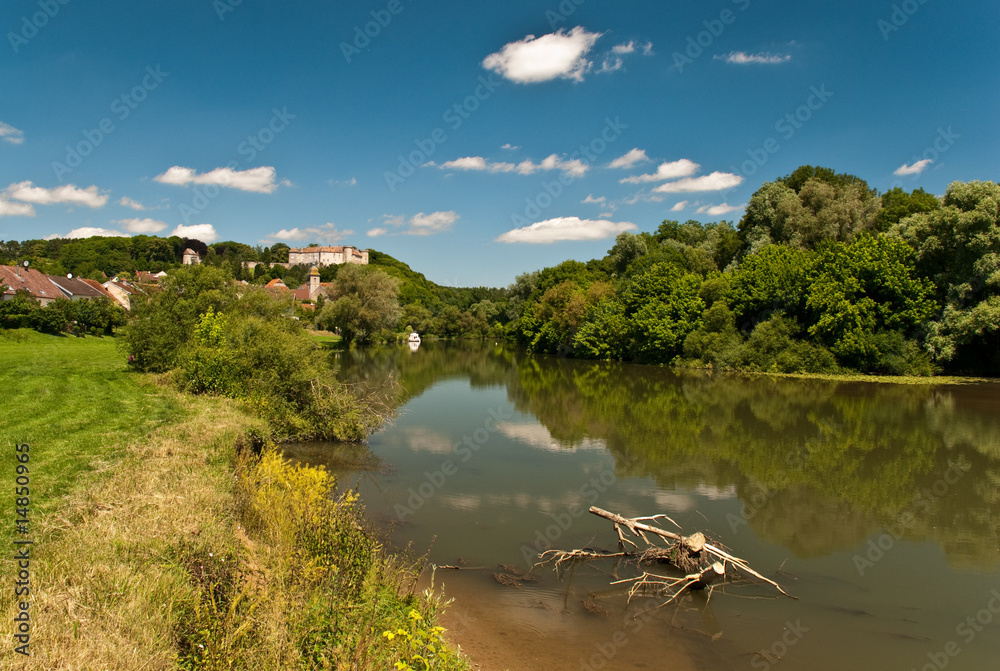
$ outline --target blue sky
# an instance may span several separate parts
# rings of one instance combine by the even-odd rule
[[[348,244],[388,252],[442,285],[508,285],[517,274],[566,260],[602,257],[619,231],[652,231],[665,219],[737,220],[758,186],[808,163],[859,175],[880,190],[921,187],[940,195],[952,180],[997,179],[1000,4],[984,0],[812,3],[752,0],[701,2],[513,1],[502,3],[407,0],[338,3],[298,0],[184,0],[164,1],[8,0],[0,9],[0,238],[19,240],[57,235],[153,233],[262,244]]]

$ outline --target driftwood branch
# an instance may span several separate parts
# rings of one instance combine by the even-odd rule
[[[638,563],[669,563],[683,572],[683,576],[665,576],[645,571],[639,576],[616,581],[610,584],[631,584],[628,594],[630,599],[637,594],[669,597],[660,606],[671,603],[686,591],[710,588],[727,577],[727,567],[731,567],[740,573],[754,577],[775,587],[781,594],[794,598],[777,583],[765,577],[750,567],[746,560],[737,557],[710,543],[702,532],[697,532],[688,536],[661,528],[650,523],[661,517],[677,524],[665,516],[627,518],[612,512],[593,506],[588,511],[612,522],[618,539],[619,553],[588,549],[563,550],[549,550],[539,555],[540,564],[553,563],[557,569],[567,562],[586,561],[609,558],[633,559]],[[634,537],[642,539],[647,547],[642,551],[632,539],[625,536],[623,528],[628,529]],[[667,547],[653,544],[647,535],[660,537],[670,542]]]

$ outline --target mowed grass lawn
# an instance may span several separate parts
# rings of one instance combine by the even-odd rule
[[[0,497],[9,523],[2,525],[1,539],[8,540],[14,532],[14,514],[15,444],[27,443],[30,447],[31,517],[53,511],[68,492],[79,486],[85,486],[124,454],[123,447],[146,436],[159,425],[179,418],[183,411],[175,394],[165,393],[142,376],[127,371],[123,356],[117,351],[113,337],[83,338],[46,335],[27,330],[0,332],[0,385],[2,389],[3,409],[0,424],[0,481],[3,485]]]

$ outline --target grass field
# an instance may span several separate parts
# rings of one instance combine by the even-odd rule
[[[157,427],[179,419],[183,411],[175,394],[162,392],[137,375],[128,372],[123,359],[117,352],[112,338],[46,336],[28,329],[4,333],[0,340],[0,384],[3,391],[3,420],[0,424],[0,482],[13,480],[15,461],[14,444],[29,443],[32,508],[41,514],[55,509],[71,488],[89,480],[122,456],[123,446],[146,437]],[[13,511],[13,489],[4,486],[1,499],[5,511]],[[8,538],[13,529],[12,524],[4,524],[1,538]]]
[[[26,596],[31,616],[31,658],[13,652],[18,607],[12,597],[0,602],[0,669],[131,670],[204,669],[468,669],[467,663],[442,644],[441,629],[433,625],[440,597],[415,594],[415,565],[385,553],[375,537],[362,527],[362,509],[354,497],[331,499],[334,483],[324,470],[293,466],[267,448],[259,459],[237,447],[267,433],[265,422],[235,402],[221,397],[185,395],[149,375],[128,372],[112,338],[70,338],[21,331],[0,333],[0,380],[4,385],[5,408],[0,433],[0,497],[8,513],[1,538],[5,543],[30,537],[30,595]],[[14,531],[15,444],[30,444],[30,525],[27,537]],[[17,568],[11,551],[2,560],[3,591],[12,595]]]

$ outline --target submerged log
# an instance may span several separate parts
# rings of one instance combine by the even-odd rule
[[[719,562],[714,562],[712,565],[702,571],[691,584],[690,589],[700,590],[704,589],[725,576],[725,565]]]
[[[642,538],[646,543],[652,545],[644,533],[649,533],[676,541],[686,549],[698,547],[716,559],[733,564],[737,569],[772,585],[781,593],[791,598],[797,598],[789,594],[777,583],[765,577],[751,568],[746,561],[732,555],[713,545],[706,542],[703,534],[697,534],[687,537],[645,523],[639,520],[652,518],[627,518],[592,505],[589,512],[614,522],[617,530],[619,526],[624,526],[637,536]],[[623,537],[619,529],[619,539]]]

